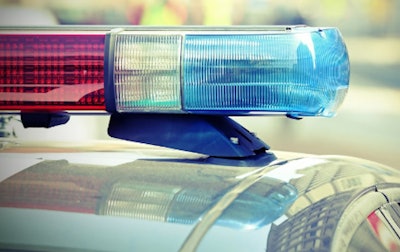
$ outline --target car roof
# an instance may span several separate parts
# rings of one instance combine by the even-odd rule
[[[230,248],[237,251],[250,248],[254,250],[265,249],[267,236],[273,226],[278,226],[292,215],[327,197],[356,190],[380,183],[400,183],[400,177],[397,171],[368,161],[347,157],[303,155],[296,153],[275,152],[276,160],[262,167],[246,167],[208,163],[207,156],[118,140],[114,141],[94,141],[77,144],[69,143],[28,143],[20,144],[8,142],[0,152],[2,181],[0,202],[1,222],[0,234],[1,243],[13,248],[21,248],[22,244],[30,248],[42,249],[89,250],[116,250],[125,251],[134,249],[173,250],[197,248],[201,251],[205,251]]]

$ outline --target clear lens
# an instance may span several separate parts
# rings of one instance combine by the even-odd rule
[[[180,59],[181,35],[132,35],[122,34],[116,36],[114,56],[114,79],[117,111],[121,112],[130,111],[150,111],[179,110],[181,107],[180,92]]]

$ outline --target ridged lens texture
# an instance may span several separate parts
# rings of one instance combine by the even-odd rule
[[[127,183],[117,182],[113,187],[111,192],[106,201],[101,204],[99,211],[100,214],[116,216],[128,217],[146,220],[161,221],[166,221],[168,212],[171,202],[174,198],[176,193],[179,192],[180,188],[167,185],[163,186],[156,184],[135,181],[131,181]]]
[[[116,102],[116,108],[118,112],[131,111],[163,111],[178,110],[181,108],[180,87],[180,60],[181,36],[177,35],[127,35],[122,34],[116,36],[114,56],[114,78]]]
[[[21,110],[104,110],[104,73],[103,69],[104,59],[104,43],[105,35],[96,34],[0,34],[0,110],[14,109]]]
[[[347,91],[349,79],[349,65],[347,51],[340,34],[335,28],[318,31],[309,30],[276,34],[230,35],[186,35],[184,42],[183,65],[183,102],[184,110],[191,111],[230,111],[230,113],[245,113],[251,111],[283,112],[295,115],[313,115],[332,116],[337,108],[341,103]]]

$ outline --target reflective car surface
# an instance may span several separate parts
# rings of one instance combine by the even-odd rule
[[[273,157],[269,163],[261,167],[242,167],[221,163],[203,155],[120,141],[96,141],[82,144],[51,143],[47,144],[3,142],[0,157],[0,250],[6,251],[232,251],[399,251],[400,173],[394,169],[361,159],[335,156],[314,156],[281,152],[267,153]]]

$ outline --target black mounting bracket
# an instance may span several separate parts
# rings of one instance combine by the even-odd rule
[[[109,135],[116,138],[155,145],[204,154],[214,158],[224,158],[232,160],[255,159],[260,160],[260,155],[263,156],[270,147],[235,121],[226,116],[199,115],[187,114],[123,114],[115,113],[111,115],[108,131]]]

